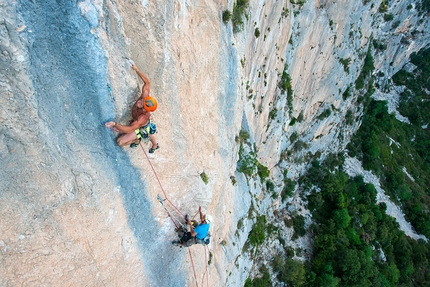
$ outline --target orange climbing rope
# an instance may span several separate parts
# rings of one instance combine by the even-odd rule
[[[170,201],[164,189],[150,160],[142,144],[140,142],[140,146],[146,157],[157,180],[166,200],[183,216],[181,217],[184,217],[183,213]],[[195,281],[197,287],[198,287],[198,282],[196,273],[195,269],[192,255],[190,249],[187,250],[189,254],[192,267]],[[202,279],[202,287],[203,285],[203,281],[204,277],[207,272],[207,268],[208,268],[207,264],[206,255],[206,249],[205,251],[206,270],[205,272]],[[170,214],[169,215],[169,216],[176,227],[178,227],[177,225]],[[207,286],[209,286],[208,280],[207,282]],[[197,214],[197,212],[195,216],[194,214],[194,218]]]
[[[146,157],[156,178],[163,193],[165,197],[165,198],[182,216],[184,216],[182,212],[169,200],[165,191],[161,183],[153,166],[147,154],[142,145],[142,143],[140,143],[140,146]]]

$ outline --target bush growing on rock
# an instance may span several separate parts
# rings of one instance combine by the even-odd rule
[[[225,10],[222,15],[222,19],[224,23],[225,24],[226,24],[231,20],[232,16],[232,15],[231,11],[227,10]]]

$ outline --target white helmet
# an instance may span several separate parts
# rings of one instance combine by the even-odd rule
[[[214,221],[213,220],[212,216],[207,214],[205,217],[205,221],[209,224],[210,224]]]

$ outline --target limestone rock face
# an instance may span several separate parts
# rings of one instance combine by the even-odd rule
[[[0,72],[0,152],[2,166],[0,174],[0,286],[194,286],[197,281],[200,286],[243,286],[253,264],[252,259],[242,251],[254,219],[249,216],[251,205],[256,214],[270,213],[278,203],[264,193],[259,179],[248,178],[236,171],[239,147],[236,138],[240,130],[247,130],[256,148],[258,161],[270,169],[273,181],[277,184],[282,181],[282,169],[288,168],[290,177],[298,176],[306,167],[306,154],[327,153],[342,150],[359,125],[360,108],[354,103],[361,93],[355,91],[345,100],[342,95],[348,87],[353,87],[373,38],[387,47],[374,54],[376,71],[382,71],[381,84],[408,62],[409,55],[428,44],[429,20],[414,8],[406,9],[412,0],[399,0],[387,9],[395,16],[393,22],[385,22],[378,10],[381,1],[306,1],[303,6],[284,1],[250,1],[242,32],[233,34],[231,23],[223,24],[222,11],[234,9],[232,1],[112,1],[90,0],[62,3],[53,0],[37,1],[0,1]],[[127,125],[131,117],[131,107],[140,93],[142,82],[131,68],[129,58],[151,79],[151,94],[158,99],[158,110],[152,114],[158,130],[156,136],[161,149],[148,156],[149,143],[134,149],[117,147],[116,134],[103,125],[111,120]],[[199,206],[213,217],[211,244],[206,248],[201,245],[191,247],[189,251],[172,246],[170,241],[175,240],[174,225],[157,199],[157,193],[166,199],[165,204],[175,218],[186,214],[195,215]],[[292,97],[278,87],[284,71],[291,77]],[[350,109],[358,119],[351,124],[345,123],[345,116]],[[294,133],[303,144],[300,148],[289,140]],[[285,151],[293,151],[288,159],[279,160]],[[201,179],[201,173],[208,175],[207,184]],[[330,110],[328,117],[318,117],[326,110]]]

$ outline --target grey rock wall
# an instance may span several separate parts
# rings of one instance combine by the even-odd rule
[[[237,171],[238,144],[235,139],[241,129],[248,130],[259,161],[271,170],[271,179],[282,189],[283,171],[288,168],[288,177],[297,178],[307,167],[307,155],[342,150],[359,125],[361,109],[355,102],[362,92],[354,91],[346,101],[341,96],[347,87],[353,85],[361,70],[365,54],[374,38],[388,47],[375,52],[375,67],[387,76],[380,79],[381,86],[389,84],[388,78],[405,64],[409,55],[428,44],[428,17],[413,9],[405,9],[412,1],[394,1],[388,8],[398,26],[393,33],[378,11],[381,1],[335,1],[309,0],[302,6],[285,1],[251,1],[243,31],[233,35],[231,24],[222,23],[222,11],[233,7],[233,1],[115,1],[89,0],[74,2],[0,0],[0,94],[0,154],[2,167],[0,174],[0,286],[61,286],[194,286],[197,281],[200,286],[242,286],[254,265],[252,254],[243,251],[256,214],[267,214],[270,219],[277,208],[287,213],[302,207],[298,193],[292,200],[293,210],[284,211],[285,206],[270,197],[258,178],[247,178]],[[130,119],[130,109],[143,84],[130,67],[129,57],[151,78],[151,94],[159,101],[159,108],[152,116],[158,128],[157,138],[161,148],[148,158],[141,149],[119,148],[115,142],[116,134],[103,126],[109,119],[126,124]],[[194,215],[199,205],[215,217],[210,247],[195,246],[188,251],[171,246],[170,242],[175,239],[174,226],[156,199],[157,194],[166,195],[181,212]],[[278,84],[285,66],[292,80],[293,108],[289,109],[287,95],[279,90]],[[307,146],[297,151],[290,138],[294,132]],[[353,111],[356,121],[349,126],[344,122],[347,110]],[[317,118],[325,109],[331,109],[331,115],[323,120]],[[350,59],[348,72],[339,59]],[[203,172],[209,177],[206,185],[199,176]],[[292,150],[291,156],[282,160],[280,155]],[[301,115],[303,119],[290,126],[291,121]],[[277,242],[272,242],[269,250],[275,251]],[[380,93],[387,98],[392,94],[384,90]],[[278,112],[272,120],[271,111],[275,108]],[[251,204],[255,212],[249,217]],[[305,239],[295,245],[308,244]],[[292,235],[285,230],[286,240]],[[255,36],[256,27],[262,34]]]

